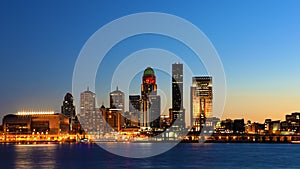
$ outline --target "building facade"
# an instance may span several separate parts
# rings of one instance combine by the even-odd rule
[[[191,110],[190,108],[191,113],[190,115],[191,119],[190,123],[192,127],[193,131],[201,131],[202,128],[213,128],[212,119],[212,101],[213,97],[212,88],[212,77],[210,76],[201,76],[199,77],[193,77],[192,81],[191,92]]]
[[[100,133],[101,128],[102,120],[100,109],[96,109],[96,95],[87,88],[87,90],[81,93],[80,96],[80,122],[82,127],[85,132],[92,135],[96,135]]]
[[[150,123],[150,127],[152,128],[156,128],[156,129],[160,128],[160,113],[161,111],[160,106],[161,100],[159,95],[149,95],[149,105],[148,118],[151,122]]]
[[[185,111],[183,107],[183,64],[179,63],[174,63],[176,64],[172,64],[172,108],[170,111],[170,116],[172,123],[173,128],[177,128],[177,130],[183,130],[185,127]]]
[[[140,126],[141,110],[141,99],[140,95],[130,95],[129,98],[129,111],[127,116],[125,116],[130,122],[129,121],[129,126]]]
[[[140,123],[141,127],[147,128],[151,128],[151,122],[155,119],[150,119],[151,116],[152,118],[152,115],[150,115],[150,104],[149,95],[156,96],[157,94],[157,90],[156,77],[154,71],[151,67],[147,67],[144,72],[142,79],[141,92],[141,119],[140,117],[141,122]],[[155,112],[155,114],[160,114],[160,112]],[[153,107],[157,107],[157,105],[152,105]],[[158,102],[156,101],[155,100],[155,104],[157,104]],[[159,106],[160,106],[160,102],[159,102]]]
[[[125,125],[125,118],[122,116],[121,111],[122,111],[121,109],[111,108],[105,108],[103,105],[100,109],[100,112],[101,110],[103,120],[107,121],[106,122],[104,126],[103,124],[103,132],[106,133],[111,133],[120,131]]]
[[[68,117],[69,118],[70,128],[69,126],[70,131],[74,131],[75,133],[79,130],[77,126],[80,126],[78,120],[78,118],[76,116],[74,103],[73,97],[71,93],[67,93],[64,98],[63,103],[63,105],[61,107],[61,113]]]
[[[12,114],[6,115],[3,119],[3,127],[4,133],[11,134],[47,134],[51,135],[66,134],[69,132],[69,118],[63,114],[56,113],[52,112],[19,112],[16,114]]]
[[[110,100],[110,107],[113,108],[120,109],[122,113],[123,111],[124,113],[125,107],[125,94],[116,87],[116,89],[117,90],[110,92],[109,96]]]

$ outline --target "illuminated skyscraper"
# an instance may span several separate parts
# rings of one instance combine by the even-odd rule
[[[212,92],[212,77],[208,76],[201,76],[199,77],[193,77],[192,81],[191,92],[191,110],[190,108],[191,114],[191,123],[190,123],[194,130],[195,131],[201,131],[202,127],[212,126],[212,124],[210,124],[210,119],[212,119],[212,101],[213,97]]]
[[[89,134],[99,134],[101,121],[102,119],[101,114],[99,109],[96,109],[96,101],[95,99],[96,95],[87,88],[87,90],[81,93],[80,96],[80,123],[81,123],[84,130],[86,132]]]
[[[172,65],[172,108],[175,110],[179,110],[183,108],[183,64],[177,63],[173,64]],[[177,116],[175,113],[173,119],[177,119],[178,114]]]
[[[116,90],[111,92],[109,95],[110,97],[110,108],[112,108],[121,109],[121,113],[123,113],[125,108],[124,106],[125,100],[125,94],[116,87]]]
[[[63,105],[61,107],[61,113],[65,115],[65,116],[69,118],[70,130],[71,131],[72,131],[72,127],[75,122],[77,122],[77,120],[75,112],[75,107],[73,103],[73,96],[69,93],[67,93],[64,98]]]
[[[84,113],[88,111],[94,111],[96,106],[96,99],[95,101],[96,94],[90,91],[88,87],[87,90],[81,93],[80,96],[80,113]]]
[[[63,105],[61,107],[61,113],[65,115],[69,118],[71,118],[69,119],[75,118],[75,107],[73,103],[73,96],[69,93],[67,93],[64,98]]]
[[[178,127],[181,129],[185,128],[185,115],[183,107],[183,64],[177,63],[173,64],[172,65],[172,104],[171,117],[173,123],[176,119],[176,122],[177,126],[172,126],[174,127]]]
[[[153,97],[157,95],[157,91],[156,78],[154,71],[151,67],[147,67],[144,72],[142,79],[141,92],[141,108],[142,112],[141,119],[141,126],[144,127],[151,127],[149,123],[156,119],[151,119],[151,117],[153,117],[150,113],[160,114],[160,112],[156,112],[150,111],[150,103],[149,96],[152,95]],[[157,99],[155,102],[153,99],[152,107],[156,107],[158,106],[160,107],[160,99]],[[160,111],[160,108],[159,109],[155,109],[155,111]],[[159,104],[159,105],[155,105],[158,104]]]

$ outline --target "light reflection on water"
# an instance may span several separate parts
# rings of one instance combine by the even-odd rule
[[[0,169],[7,169],[13,168],[30,169],[58,168],[69,169],[87,169],[92,168],[111,169],[120,168],[124,169],[141,168],[155,169],[159,168],[168,169],[180,168],[199,169],[215,169],[219,168],[223,169],[258,168],[271,168],[273,169],[290,168],[299,169],[300,146],[289,144],[179,144],[168,152],[148,158],[126,158],[114,155],[105,151],[94,144],[81,144],[25,145],[0,144]],[[140,148],[141,154],[145,151],[152,151],[152,143],[130,144],[106,144],[111,149],[118,149],[127,153],[133,149]]]
[[[110,152],[119,156],[125,157],[136,158],[144,158],[153,156],[161,154],[169,150],[176,145],[173,143],[128,143],[130,144],[124,143],[116,143],[110,144],[104,143],[100,143],[99,146]]]
[[[15,159],[14,168],[19,169],[39,168],[44,169],[42,168],[52,169],[50,168],[55,168],[55,156],[54,154],[57,146],[53,144],[31,144],[27,145],[13,145],[15,146],[14,150],[16,155]]]

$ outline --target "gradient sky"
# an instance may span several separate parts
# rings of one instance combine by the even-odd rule
[[[135,1],[104,1],[100,2],[66,1],[27,1],[0,1],[0,19],[1,23],[0,30],[0,55],[1,59],[0,66],[0,93],[0,115],[17,112],[22,109],[49,109],[59,111],[65,93],[72,90],[72,75],[76,59],[83,45],[94,32],[110,21],[126,15],[138,12],[163,12],[179,16],[191,22],[204,32],[214,45],[223,63],[227,81],[227,98],[223,118],[244,118],[262,122],[265,118],[284,119],[284,115],[300,110],[300,18],[300,3],[296,0],[281,1],[271,0],[260,1],[256,0],[242,1],[236,0],[188,1],[176,1],[172,0],[156,1],[139,0]],[[96,87],[96,94],[100,96],[97,101],[106,105],[109,99],[105,96],[105,89]],[[132,51],[145,46],[141,45],[134,47],[133,43],[139,41],[138,36],[131,43]],[[159,47],[168,49],[168,45],[157,46],[153,43],[149,42],[145,47]],[[108,61],[115,60],[114,56],[107,56]],[[173,42],[168,42],[171,51]]]

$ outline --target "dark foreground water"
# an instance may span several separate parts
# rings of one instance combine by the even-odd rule
[[[81,169],[96,168],[107,168],[111,169],[118,168],[156,168],[160,169],[169,168],[204,168],[208,169],[213,168],[230,168],[228,169],[240,168],[300,168],[300,145],[284,144],[179,144],[168,152],[152,157],[141,159],[134,159],[117,156],[106,151],[96,145],[78,144],[61,144],[39,145],[22,145],[0,144],[0,168],[6,169],[11,168],[22,168],[26,169],[33,168],[63,168],[70,169],[77,168]],[[128,151],[135,144],[127,144]],[[117,144],[113,145],[118,148]]]

